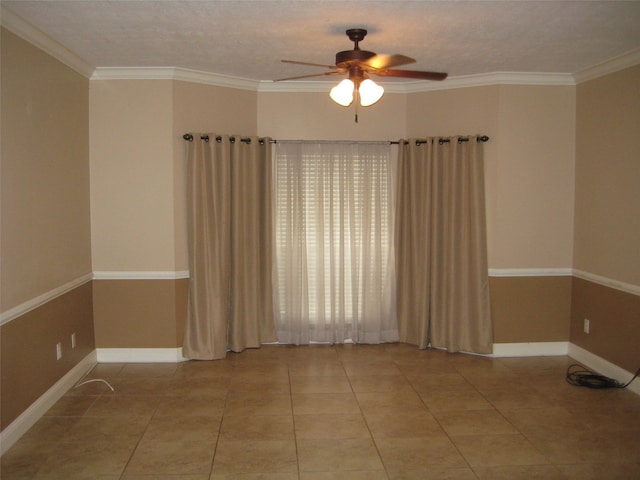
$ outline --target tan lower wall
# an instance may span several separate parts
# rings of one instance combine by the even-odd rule
[[[1,429],[5,428],[69,371],[95,349],[92,306],[92,283],[88,282],[11,321],[0,327],[1,349],[1,391],[0,395]],[[56,361],[56,346],[58,342],[62,342],[62,358]],[[77,345],[75,349],[71,348],[71,333],[76,333]]]
[[[536,276],[534,277],[490,277],[491,301],[492,315],[494,330],[494,343],[550,342],[569,341],[569,328],[571,308],[571,299],[572,277],[568,276]]]
[[[608,361],[631,372],[635,372],[640,366],[640,296],[578,278],[573,278],[570,337],[571,342]],[[585,318],[590,320],[590,333],[586,334],[583,329]]]
[[[530,277],[490,277],[490,284],[495,343],[516,343],[570,341],[626,369],[635,371],[638,360],[637,338],[640,338],[640,297],[569,276]],[[182,345],[188,293],[188,279],[172,280],[97,280],[93,282],[94,319],[96,348],[176,348]],[[12,370],[5,358],[12,351],[23,350],[20,345],[20,333],[14,333],[17,326],[26,325],[26,316],[2,327],[3,372]],[[588,336],[582,332],[583,318],[591,319],[591,332]],[[32,332],[36,332],[36,338],[47,337],[44,327],[34,325]]]
[[[96,348],[176,348],[182,346],[187,300],[188,279],[166,280],[94,280],[94,316]]]
[[[97,348],[176,348],[182,346],[188,298],[188,279],[174,280],[94,280],[94,316]],[[571,276],[550,276],[546,277],[490,277],[490,284],[495,343],[546,342],[569,341],[569,328],[571,308]]]

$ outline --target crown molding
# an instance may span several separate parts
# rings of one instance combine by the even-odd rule
[[[257,81],[205,72],[173,67],[97,67],[90,80],[175,80],[268,93],[326,93],[336,81],[288,81],[284,82],[264,81]],[[498,72],[496,73],[451,77],[443,82],[417,81],[407,82],[376,82],[385,88],[385,92],[391,94],[402,94],[493,85],[531,85],[572,86],[576,84],[571,74],[538,73]]]
[[[640,48],[639,48],[608,60],[602,63],[576,73],[573,75],[576,84],[578,84],[616,72],[640,64]]]
[[[148,79],[157,80],[173,80],[175,75],[175,67],[97,67],[91,76],[91,80],[144,80]]]
[[[5,7],[0,4],[0,23],[3,27],[50,55],[77,72],[87,78],[91,78],[94,71],[95,67],[61,44],[48,35],[20,17]]]
[[[442,82],[429,82],[425,81],[413,82],[405,84],[405,93],[416,93],[441,90],[498,85],[519,85],[542,86],[574,86],[575,82],[572,75],[560,73],[539,73],[517,72],[494,72],[490,73],[451,77]]]
[[[91,80],[173,80],[239,89],[257,91],[260,82],[247,79],[176,67],[97,67],[91,77]]]
[[[395,93],[402,94],[484,86],[501,85],[562,86],[571,86],[640,64],[640,49],[636,49],[607,61],[574,74],[562,73],[516,72],[495,72],[471,75],[450,77],[442,82],[425,81],[391,82],[378,81],[385,89],[386,93]],[[325,93],[327,89],[334,85],[336,81],[289,81],[277,82],[265,80],[261,81],[175,67],[99,67],[94,70],[91,80],[126,79],[168,79],[269,93]]]

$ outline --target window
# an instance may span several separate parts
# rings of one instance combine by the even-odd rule
[[[365,343],[398,340],[394,304],[393,206],[393,169],[390,145],[370,143],[337,143],[279,142],[274,149],[275,221],[275,270],[274,289],[278,337],[281,342],[300,344],[315,341],[338,343],[349,340]]]

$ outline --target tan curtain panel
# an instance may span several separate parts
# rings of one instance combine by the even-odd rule
[[[228,349],[238,351],[251,347],[258,347],[264,342],[275,341],[271,280],[272,257],[271,204],[271,147],[269,139],[248,138],[244,141],[227,135],[193,134],[193,140],[187,143],[187,209],[190,271],[188,313],[182,354],[187,358],[206,360],[224,358]]]
[[[446,349],[451,352],[464,351],[479,353],[491,353],[493,342],[489,295],[484,182],[483,145],[473,136],[463,137],[415,139],[400,142],[398,162],[398,182],[396,222],[397,313],[401,341],[417,345],[421,348],[433,347]]]

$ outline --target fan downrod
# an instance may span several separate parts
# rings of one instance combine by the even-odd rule
[[[353,28],[355,29],[350,29],[346,30],[346,33],[349,38],[355,45],[353,50],[359,50],[359,42],[363,40],[367,34],[367,29]]]

